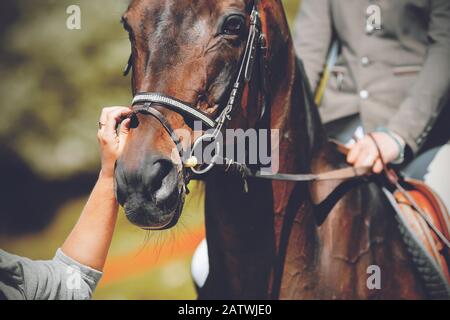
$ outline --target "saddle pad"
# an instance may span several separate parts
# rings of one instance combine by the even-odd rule
[[[397,191],[393,194],[385,188],[382,188],[396,212],[396,218],[399,224],[399,228],[406,246],[421,277],[428,297],[432,299],[450,299],[450,274],[449,266],[450,252],[448,247],[440,240],[422,217],[413,207],[401,192]],[[431,189],[422,182],[410,179],[406,179],[404,185],[405,188],[415,201],[422,209],[429,219],[442,233],[449,240],[450,228],[450,215],[440,199]]]

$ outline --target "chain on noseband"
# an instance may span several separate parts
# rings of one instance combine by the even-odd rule
[[[220,152],[220,145],[217,141],[219,136],[227,121],[231,120],[231,115],[236,106],[240,101],[245,84],[251,80],[255,62],[258,52],[265,50],[265,37],[261,29],[261,22],[259,14],[257,10],[257,2],[256,0],[250,18],[250,27],[245,49],[235,82],[231,91],[227,104],[216,119],[212,119],[207,115],[194,107],[178,99],[159,93],[148,92],[144,93],[138,93],[134,98],[132,102],[135,114],[139,113],[151,115],[159,121],[171,137],[176,146],[183,164],[185,168],[190,168],[193,173],[200,175],[205,173],[212,169],[217,162]],[[185,157],[181,143],[167,119],[154,107],[157,106],[167,108],[200,121],[210,129],[214,129],[212,133],[203,134],[193,144],[189,157]],[[209,164],[201,168],[196,157],[194,156],[194,152],[202,143],[208,141],[216,144],[215,155]],[[232,166],[237,166],[238,171],[244,176],[246,171],[245,166],[234,162],[228,159],[223,159],[226,163],[227,170]],[[263,112],[264,112],[266,103],[264,100]]]

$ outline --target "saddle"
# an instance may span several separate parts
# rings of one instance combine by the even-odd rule
[[[422,279],[426,292],[431,299],[450,299],[450,248],[447,239],[450,239],[450,216],[448,211],[438,195],[428,186],[422,182],[417,180],[405,178],[392,189],[384,186],[382,189],[395,211],[399,229],[407,249]]]
[[[399,176],[396,171],[388,167],[380,156],[383,166],[386,180],[382,187],[383,191],[396,213],[399,229],[407,249],[423,281],[424,288],[429,298],[434,299],[450,299],[450,216],[448,211],[441,199],[429,186],[420,181]],[[373,136],[369,135],[381,156],[381,150]]]

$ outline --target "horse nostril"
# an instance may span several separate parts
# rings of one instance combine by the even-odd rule
[[[151,178],[150,185],[150,189],[151,193],[153,193],[160,189],[162,185],[164,178],[169,174],[173,167],[173,166],[172,162],[164,159],[161,159],[154,162],[151,171],[153,172],[153,176]]]
[[[158,202],[166,200],[170,196],[173,191],[176,184],[176,176],[175,167],[171,160],[163,159],[159,159],[152,164],[150,179],[147,181],[151,197]]]

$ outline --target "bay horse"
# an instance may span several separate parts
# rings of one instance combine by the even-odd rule
[[[181,163],[173,160],[172,152],[176,144],[186,149],[186,142],[176,136],[174,129],[184,128],[194,136],[190,116],[205,121],[221,115],[234,96],[238,100],[226,128],[263,128],[280,130],[279,141],[271,141],[279,146],[279,173],[319,173],[347,167],[344,156],[329,142],[313,100],[302,65],[296,56],[281,0],[133,0],[122,19],[123,23],[130,36],[132,51],[128,69],[132,69],[132,88],[134,97],[144,93],[153,93],[135,100],[136,111],[126,147],[116,166],[116,195],[131,222],[144,229],[165,229],[175,225],[181,213],[186,190],[186,173]],[[205,284],[199,291],[200,299],[421,299],[425,294],[398,230],[393,211],[374,181],[357,184],[341,197],[322,223],[318,223],[315,209],[342,181],[336,180],[301,183],[248,178],[248,192],[243,191],[241,177],[221,170],[213,170],[203,177],[206,187],[205,219],[210,271]],[[252,78],[236,91],[233,84],[246,56],[255,10],[260,20],[260,30],[265,42],[263,53],[251,57]],[[379,266],[382,287],[370,290],[367,284],[369,266]],[[182,113],[183,108],[189,108],[187,115]],[[193,115],[193,109],[201,112]]]

